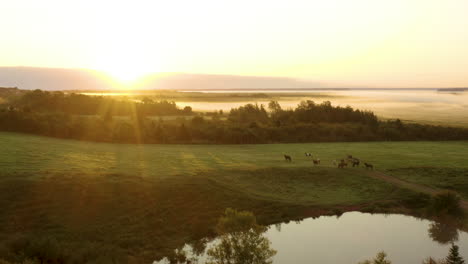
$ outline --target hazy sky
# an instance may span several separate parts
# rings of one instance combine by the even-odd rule
[[[419,87],[468,86],[468,0],[316,0],[300,1],[296,0],[278,1],[271,0],[197,1],[113,1],[83,0],[77,1],[55,0],[5,0],[0,2],[0,66],[31,66],[102,69],[121,79],[132,79],[149,72],[182,72],[295,77],[338,84],[389,87]]]

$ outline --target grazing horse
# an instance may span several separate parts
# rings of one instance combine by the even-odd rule
[[[360,160],[356,158],[355,157],[352,161],[352,166],[355,167],[355,166],[359,167],[360,163]]]
[[[307,152],[305,152],[305,156],[308,157],[312,157],[312,154]]]
[[[291,156],[287,155],[284,155],[284,157],[286,161],[291,162],[292,160]]]
[[[353,156],[348,154],[347,157],[349,159],[353,159]]]
[[[320,163],[320,159],[313,159],[313,164],[315,165],[319,165]]]
[[[343,168],[347,166],[347,164],[344,160],[343,158],[339,164],[338,163],[338,168]]]
[[[368,163],[364,163],[366,168],[366,169],[370,169],[373,170],[374,169],[373,165]]]

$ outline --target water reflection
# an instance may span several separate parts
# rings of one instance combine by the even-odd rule
[[[446,221],[442,221],[444,222],[437,222],[431,223],[428,232],[430,237],[435,241],[443,245],[452,243],[458,241],[459,237],[459,232],[457,228],[453,224],[453,223]]]
[[[358,263],[363,260],[373,258],[377,252],[385,251],[392,263],[418,263],[430,256],[437,259],[446,257],[452,242],[457,241],[462,257],[468,259],[468,233],[458,230],[452,223],[445,221],[433,222],[408,216],[398,215],[371,214],[356,212],[344,213],[340,218],[332,216],[274,225],[269,227],[261,236],[265,241],[269,241],[269,250],[278,250],[271,258],[274,264],[284,264],[295,263],[299,264],[318,263],[324,264],[347,263]],[[209,253],[210,249],[220,245],[222,239],[218,238],[205,244],[205,251],[200,247],[194,250],[192,245],[186,245],[183,250],[187,253],[187,259],[191,259],[192,263],[220,263],[229,263],[227,262],[214,262]],[[232,256],[231,246],[238,245],[253,245],[248,243],[237,243],[231,242],[219,248],[223,253],[216,256]],[[154,262],[159,263],[171,263],[169,262]]]
[[[198,256],[204,256],[204,261],[199,263],[213,264],[229,264],[240,263],[263,264],[268,264],[272,263],[272,258],[277,252],[270,247],[271,241],[263,235],[268,228],[257,224],[256,219],[252,213],[244,211],[239,211],[231,209],[226,209],[225,214],[220,218],[216,227],[218,237],[214,243],[211,243],[210,247],[206,248],[206,240],[202,240],[202,242],[193,244],[181,250],[176,250],[173,256],[168,257],[157,263],[175,263],[179,264],[188,263],[198,263],[199,261]]]
[[[219,235],[217,243],[207,250],[208,259],[207,264],[214,264],[248,263],[257,264],[267,264],[272,263],[272,258],[277,252],[270,247],[271,241],[263,235],[267,231],[266,227],[258,225],[255,218],[252,213],[246,212],[238,212],[231,209],[227,209],[224,216],[220,219],[216,229]]]

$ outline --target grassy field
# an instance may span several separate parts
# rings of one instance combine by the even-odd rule
[[[102,251],[109,252],[109,257],[127,261],[134,259],[136,263],[146,263],[169,254],[176,248],[211,234],[218,218],[227,207],[253,211],[261,224],[271,224],[304,217],[375,206],[390,207],[414,196],[411,192],[348,170],[339,174],[329,169],[283,169],[238,170],[221,173],[207,173],[184,178],[176,177],[158,180],[118,174],[58,174],[39,177],[33,180],[3,176],[0,184],[0,255],[5,256],[9,252],[26,251],[25,255],[32,257],[34,252],[46,251],[50,246],[43,241],[52,240],[54,246],[59,244],[60,254],[80,259],[75,263],[84,263],[84,256],[99,255]]]
[[[453,190],[460,194],[464,199],[468,199],[468,169],[466,165],[468,162],[468,158],[465,162],[465,166],[457,167],[442,167],[436,166],[414,167],[392,169],[387,172],[391,175],[407,181],[425,185],[433,188]]]
[[[421,142],[341,143],[251,145],[134,145],[93,143],[0,132],[0,256],[12,260],[18,260],[18,255],[37,256],[38,252],[51,251],[72,263],[83,263],[89,260],[99,260],[103,263],[135,263],[150,262],[171,253],[173,249],[211,234],[217,219],[227,207],[253,211],[263,225],[305,217],[351,210],[390,210],[401,207],[409,208],[418,206],[418,201],[425,198],[413,192],[370,177],[364,168],[339,169],[332,166],[332,161],[350,154],[374,164],[378,170],[393,173],[410,168],[425,168],[429,166],[457,170],[467,170],[468,142]],[[307,151],[322,159],[322,164],[315,167],[303,154]],[[288,163],[283,160],[283,153],[291,155],[294,162]],[[461,177],[457,183],[464,182]]]
[[[110,144],[57,139],[35,136],[10,133],[0,133],[0,167],[3,173],[27,173],[32,176],[47,173],[115,173],[154,177],[166,177],[176,175],[193,175],[201,172],[230,170],[235,169],[256,169],[276,167],[286,168],[309,167],[313,166],[310,158],[305,157],[304,152],[309,152],[322,161],[322,166],[332,166],[332,160],[344,158],[349,154],[371,163],[379,170],[412,167],[421,167],[428,166],[458,168],[468,168],[468,142],[383,142],[361,143],[324,143],[245,145],[152,145]],[[293,163],[284,162],[283,154],[292,155]]]

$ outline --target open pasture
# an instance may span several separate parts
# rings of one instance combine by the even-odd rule
[[[417,208],[425,198],[415,192],[372,177],[363,167],[339,169],[333,166],[332,160],[344,158],[349,154],[371,163],[380,171],[392,172],[401,168],[435,166],[466,170],[467,142],[396,142],[245,145],[148,145],[110,144],[58,139],[11,133],[0,133],[0,206],[3,210],[0,215],[0,254],[14,250],[11,245],[17,245],[28,256],[53,244],[66,259],[76,259],[80,264],[96,256],[112,259],[144,261],[148,262],[171,253],[175,248],[211,234],[218,217],[228,207],[255,212],[261,224],[271,224],[311,216],[353,210],[387,211],[404,207]],[[320,165],[314,166],[311,157],[305,157],[305,151],[322,160]],[[292,156],[292,162],[284,161],[284,153]],[[80,247],[82,251],[72,250]]]
[[[26,173],[32,176],[42,173],[115,173],[153,177],[165,177],[175,175],[193,175],[201,172],[239,169],[243,170],[276,167],[313,167],[312,158],[304,156],[306,151],[312,153],[313,157],[321,160],[320,166],[332,167],[332,160],[344,158],[348,155],[352,155],[366,162],[372,163],[377,170],[428,166],[458,168],[468,168],[468,142],[401,142],[325,143],[248,145],[154,145],[112,144],[65,140],[11,133],[0,133],[0,167],[2,173]],[[284,154],[290,155],[293,159],[291,163],[284,161]],[[362,167],[346,169],[364,169]]]

